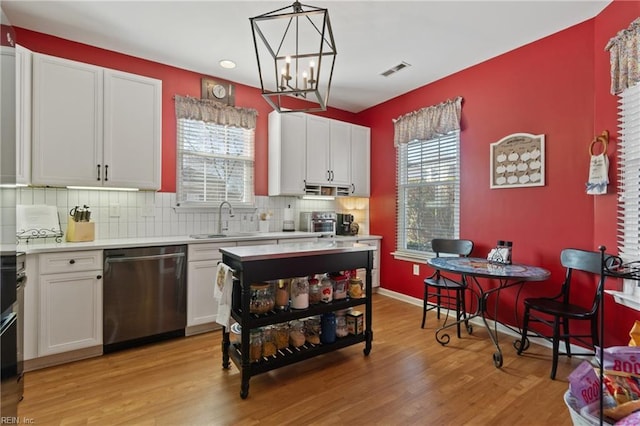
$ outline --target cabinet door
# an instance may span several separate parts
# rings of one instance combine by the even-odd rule
[[[40,302],[39,296],[40,292],[38,278],[38,255],[28,254],[26,258],[26,273],[27,279],[24,285],[24,299],[23,314],[24,334],[23,338],[24,346],[24,360],[36,359],[38,356],[39,314],[39,308]]]
[[[305,159],[306,145],[306,119],[304,114],[287,113],[282,114],[275,112],[269,113],[269,180],[268,184],[269,190],[269,195],[303,195],[305,191],[306,165]]]
[[[350,160],[351,166],[351,191],[353,196],[370,197],[370,128],[359,126],[352,126],[351,133],[351,156]]]
[[[334,120],[330,120],[330,159],[331,185],[349,186],[351,184],[350,175],[351,139],[351,129],[352,125],[348,123]]]
[[[32,113],[33,123],[32,180],[34,184],[59,186],[74,185],[102,186],[101,169],[103,134],[103,71],[100,67],[40,54],[33,54],[33,108]]]
[[[32,102],[31,98],[32,76],[32,52],[20,45],[16,45],[16,105],[15,109],[16,113],[16,183],[23,184],[31,184],[31,110]]]
[[[117,187],[128,187],[155,190],[160,189],[161,169],[161,80],[154,79],[127,73],[105,69],[104,74],[104,186]]]
[[[39,356],[42,356],[95,346],[102,345],[102,289],[101,270],[68,273],[40,275],[40,315]]]
[[[208,260],[204,261],[188,261],[187,307],[187,326],[191,326],[215,322],[217,317],[217,312],[218,302],[214,297],[214,281],[216,274],[218,260]]]
[[[376,239],[372,239],[370,240],[359,240],[356,242],[363,244],[376,247],[376,249],[373,253],[372,283],[372,287],[380,287],[379,277],[380,259],[379,260],[380,246],[380,240]],[[361,276],[364,277],[364,269]]]
[[[16,166],[15,162],[16,136],[16,95],[15,90],[16,76],[16,57],[15,48],[8,46],[0,46],[0,84],[2,87],[2,95],[0,99],[0,108],[2,111],[2,122],[0,128],[0,145],[2,152],[0,159],[0,184],[9,185],[15,184]]]
[[[330,141],[330,121],[325,118],[308,115],[306,125],[306,179],[307,183],[324,185],[330,183],[330,167],[329,163]]]

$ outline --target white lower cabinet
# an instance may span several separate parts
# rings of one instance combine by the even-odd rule
[[[219,247],[235,246],[235,243],[221,243],[189,244],[188,249],[187,296],[187,334],[193,334],[214,329],[219,327],[215,322],[217,318],[218,301],[214,297],[214,289],[217,265],[222,258]]]
[[[102,251],[89,251],[42,254],[39,257],[39,273],[38,281],[40,317],[38,336],[38,357],[102,345]]]
[[[380,239],[358,239],[357,242],[360,243],[365,244],[376,247],[376,249],[373,253],[373,267],[371,272],[372,274],[372,287],[376,288],[380,286],[379,270],[380,266],[379,252],[380,252]],[[364,279],[365,269],[361,270],[358,270],[358,275]]]
[[[44,275],[40,277],[41,310],[40,333],[40,352],[41,356],[94,346],[102,345],[102,288],[101,271],[88,271],[75,273]]]

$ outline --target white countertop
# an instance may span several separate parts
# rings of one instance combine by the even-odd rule
[[[317,236],[315,233],[294,231],[296,232],[238,233],[223,237],[209,238],[192,238],[188,236],[175,236],[130,238],[97,240],[89,242],[42,242],[36,239],[31,240],[27,243],[21,240],[15,250],[32,254],[63,251],[86,250],[94,250],[116,248],[188,244],[219,243],[240,241],[307,238]],[[368,239],[380,239],[380,236],[370,235],[360,235],[356,236],[338,236],[331,238],[326,238],[327,240],[352,241]]]
[[[281,245],[270,245],[227,247],[219,249],[221,253],[242,261],[251,261],[267,259],[299,257],[367,251],[374,251],[376,248],[372,246],[344,240],[331,239],[330,241],[325,241],[306,243],[293,243]]]

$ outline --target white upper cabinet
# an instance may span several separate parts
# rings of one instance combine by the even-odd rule
[[[304,195],[306,171],[305,163],[306,141],[306,118],[304,114],[290,113],[281,114],[273,110],[269,115],[268,131],[269,135],[268,149],[269,153],[268,160],[268,187],[269,195]]]
[[[20,45],[16,45],[16,148],[16,183],[23,184],[31,184],[31,110],[32,104],[31,100],[32,74],[32,52]]]
[[[161,177],[161,82],[155,79],[112,70],[104,70],[104,138],[103,159],[105,178],[104,185],[114,187],[135,187],[143,189],[159,189]]]
[[[331,176],[331,182],[335,185],[346,186],[350,185],[350,175],[349,171],[350,163],[350,145],[352,124],[335,120],[330,120],[330,127],[331,131],[329,152]]]
[[[330,170],[329,148],[330,146],[330,125],[328,120],[324,118],[311,115],[308,115],[306,119],[306,143],[307,147],[306,154],[306,180],[307,184],[327,184],[331,181]]]
[[[361,197],[370,197],[370,128],[361,126],[353,125],[351,128],[351,155],[350,159],[351,181],[351,195]]]
[[[15,110],[16,106],[15,80],[16,66],[16,57],[15,48],[8,46],[0,46],[0,84],[2,87],[2,95],[0,98],[0,107],[2,111],[2,122],[0,126],[0,144],[3,155],[0,158],[0,184],[11,185],[15,183],[16,165],[15,166],[16,132],[16,128],[15,124],[16,120]]]
[[[158,190],[160,185],[161,113],[161,81],[106,69],[96,66],[40,54],[33,54],[33,129],[32,184],[62,186],[73,185],[127,187]]]
[[[362,126],[356,126],[349,123],[317,116],[300,113],[283,113],[272,112],[269,116],[269,195],[300,195],[369,196],[370,129]]]
[[[307,115],[307,183],[314,185],[350,186],[349,164],[350,150],[350,124],[317,116]]]
[[[32,114],[33,124],[32,183],[39,185],[64,186],[69,185],[81,185],[102,186],[102,156],[103,134],[102,128],[103,104],[103,71],[100,67],[34,53],[33,58],[33,107]]]

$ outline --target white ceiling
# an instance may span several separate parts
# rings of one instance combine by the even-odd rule
[[[346,111],[358,112],[456,72],[596,16],[612,0],[453,1],[345,1],[303,0],[301,3],[328,9],[335,38],[337,54],[329,105]],[[249,18],[291,5],[294,1],[56,1],[2,0],[2,8],[12,25],[150,60],[259,88],[258,73]],[[403,61],[412,66],[386,78],[379,74]],[[224,69],[217,63],[222,59],[232,59],[238,64],[234,70]]]

